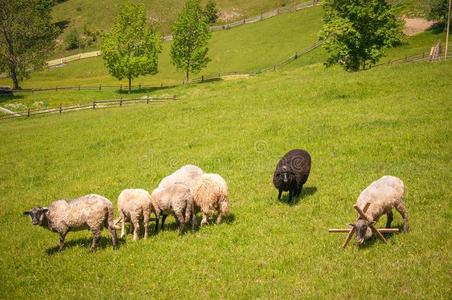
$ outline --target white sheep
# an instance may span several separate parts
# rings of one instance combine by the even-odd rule
[[[165,188],[170,186],[175,183],[183,183],[191,188],[193,187],[196,182],[201,176],[204,172],[202,169],[194,165],[185,165],[171,174],[162,179],[159,184],[158,188]]]
[[[196,217],[194,213],[194,209],[193,198],[190,189],[186,184],[176,183],[162,188],[159,187],[154,190],[151,195],[151,203],[156,216],[155,231],[157,234],[160,217],[162,214],[162,220],[161,229],[163,230],[165,221],[168,214],[172,212],[177,220],[179,227],[179,233],[182,234],[185,230],[185,226],[191,218],[192,224],[192,231],[194,232],[196,224]]]
[[[107,198],[94,194],[90,194],[79,198],[72,201],[60,200],[54,202],[48,207],[35,207],[23,213],[31,217],[33,225],[39,225],[60,234],[59,249],[62,250],[66,234],[70,231],[75,231],[87,229],[91,230],[93,234],[93,238],[91,250],[95,250],[101,237],[101,231],[103,227],[107,227],[112,238],[113,247],[116,248],[117,242],[116,232],[113,219],[113,205]]]
[[[404,191],[404,184],[399,178],[392,176],[384,176],[373,182],[365,189],[361,192],[357,200],[356,204],[362,211],[368,202],[370,205],[365,213],[370,222],[367,221],[360,217],[356,223],[350,225],[355,227],[356,231],[356,235],[359,243],[363,243],[364,241],[372,236],[372,231],[369,226],[370,223],[376,223],[383,214],[387,214],[387,220],[386,227],[390,227],[393,219],[392,209],[394,208],[402,215],[404,224],[403,229],[406,233],[409,229],[408,218],[408,214],[403,201]]]
[[[218,225],[221,221],[223,216],[227,215],[229,211],[228,189],[226,181],[219,175],[206,173],[201,176],[197,183],[192,189],[193,199],[195,205],[195,209],[202,212],[203,218],[202,216],[201,226],[208,223],[211,216],[216,212],[218,213],[216,221]]]
[[[124,239],[125,233],[125,222],[129,220],[131,227],[131,233],[133,230],[133,240],[137,240],[140,230],[140,222],[143,221],[144,233],[144,239],[148,238],[148,231],[149,219],[151,212],[151,197],[149,193],[145,190],[141,189],[124,189],[120,194],[118,198],[118,204],[119,218],[117,222],[121,221],[121,233],[120,237]]]

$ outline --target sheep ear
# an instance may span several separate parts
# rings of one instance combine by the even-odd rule
[[[44,213],[48,212],[48,207],[43,207],[42,210],[43,214]]]
[[[354,228],[357,226],[355,224],[351,223],[350,223],[346,225],[353,227]]]
[[[26,211],[22,213],[24,214],[23,215],[27,216],[30,215],[30,211]]]
[[[370,226],[374,226],[376,223],[376,221],[372,221],[369,225]]]

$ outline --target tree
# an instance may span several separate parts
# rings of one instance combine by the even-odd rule
[[[342,65],[347,71],[358,71],[360,68],[365,69],[378,62],[387,48],[393,47],[401,43],[403,39],[402,29],[403,25],[401,21],[395,17],[389,5],[383,0],[327,0],[324,4],[324,25],[320,35],[320,40],[324,40],[324,47],[329,54],[325,65],[330,66],[336,64]]]
[[[71,31],[70,31],[66,39],[66,49],[69,50],[80,48],[81,44],[82,44],[81,41],[80,36],[77,30],[75,28]]]
[[[52,51],[54,46],[54,40],[58,32],[56,28],[51,21],[51,13],[52,2],[47,0],[0,0],[0,72],[6,72],[8,76],[13,81],[13,89],[20,89],[19,83],[29,77],[30,71],[39,69],[45,65],[45,60]]]
[[[448,0],[430,0],[428,6],[428,11],[427,18],[430,20],[438,21],[441,23],[445,24],[444,30],[446,30],[447,23],[448,9]]]
[[[216,22],[218,18],[218,9],[217,9],[215,0],[208,0],[208,1],[204,10],[204,13],[207,19],[207,22],[212,24]]]
[[[101,47],[104,63],[111,75],[120,80],[124,78],[128,78],[128,89],[130,94],[132,79],[142,75],[153,75],[158,73],[158,55],[161,51],[160,35],[146,21],[146,17],[144,5],[135,4],[128,2],[121,6],[111,31],[103,36]]]
[[[188,82],[190,73],[196,73],[206,66],[210,60],[207,55],[208,51],[208,41],[211,35],[209,27],[200,4],[200,0],[187,0],[183,9],[177,19],[173,28],[173,42],[171,46],[171,57],[173,65],[175,65],[178,70],[184,70],[186,74],[186,79]]]

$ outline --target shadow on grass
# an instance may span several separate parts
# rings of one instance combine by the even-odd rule
[[[173,84],[172,86],[154,87],[149,87],[138,89],[132,89],[129,94],[129,92],[126,86],[124,89],[118,89],[115,91],[117,94],[126,95],[131,94],[129,95],[137,94],[150,93],[156,91],[161,91],[175,87],[174,86]]]
[[[1,103],[12,100],[19,100],[24,98],[24,95],[20,95],[8,94],[4,95],[6,94],[2,95],[0,95],[0,103]]]
[[[92,238],[86,237],[84,238],[80,238],[66,241],[62,250],[60,251],[58,245],[54,247],[52,247],[46,250],[47,255],[53,255],[59,252],[64,252],[66,249],[71,248],[76,246],[80,246],[85,247],[89,251],[92,243]],[[112,245],[112,241],[110,236],[102,236],[99,242],[96,250],[104,249],[108,247],[113,247]],[[120,243],[124,243],[124,241],[118,238],[118,249],[120,245]]]
[[[288,193],[281,197],[280,202],[285,203],[290,206],[293,206],[299,203],[300,200],[308,197],[315,194],[317,191],[317,187],[313,186],[315,187],[304,187],[301,192],[299,197],[294,197],[293,196],[292,201],[289,202],[288,199]]]
[[[427,31],[432,33],[433,34],[438,35],[443,33],[444,31],[445,33],[446,24],[444,23],[439,22],[434,24],[429,28],[428,27]]]

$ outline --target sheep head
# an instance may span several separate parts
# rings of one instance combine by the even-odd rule
[[[372,235],[372,231],[370,227],[370,225],[372,225],[376,223],[374,222],[369,223],[367,220],[362,219],[358,219],[355,224],[348,224],[356,229],[356,236],[359,244],[362,244],[365,240],[370,238]]]
[[[26,211],[22,214],[30,216],[33,225],[43,225],[45,220],[46,220],[46,213],[48,212],[48,208],[46,207],[33,207],[30,211]]]

